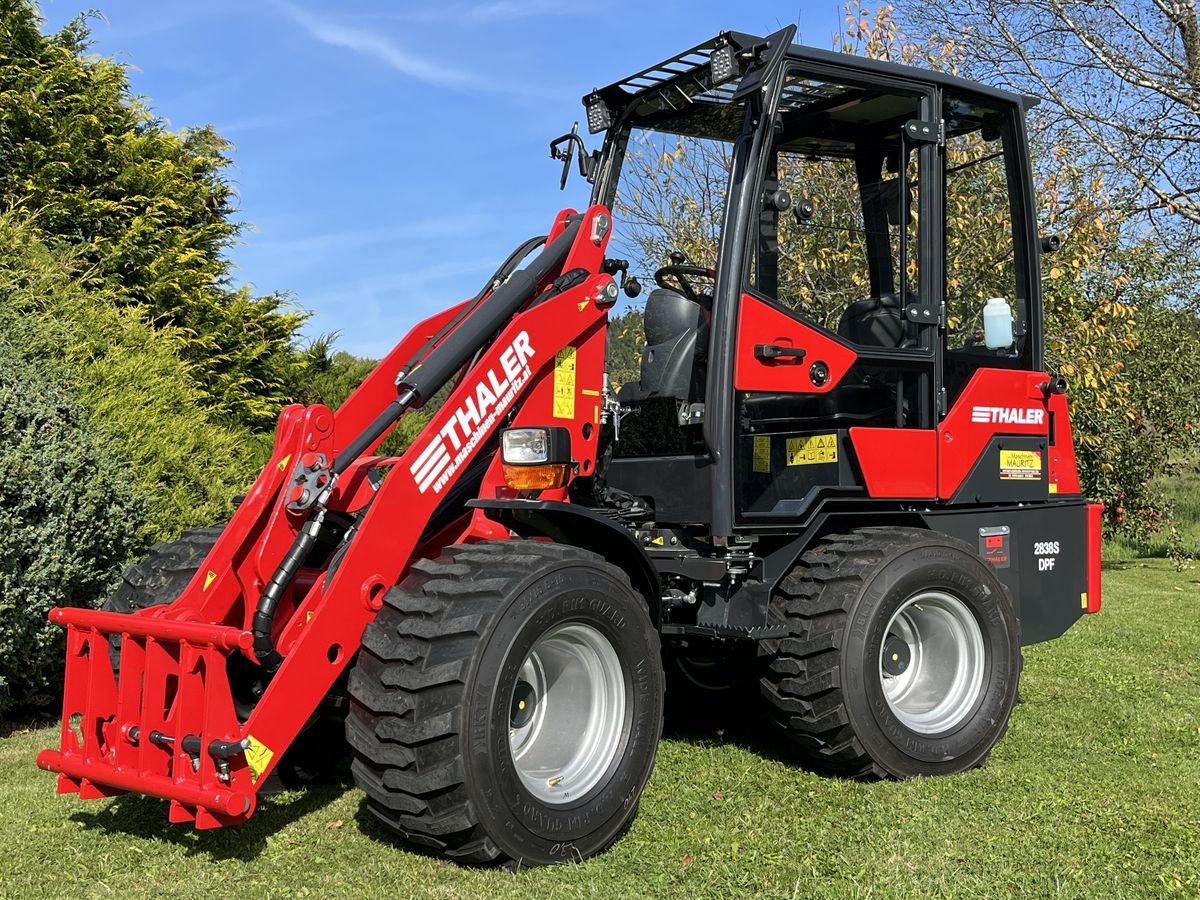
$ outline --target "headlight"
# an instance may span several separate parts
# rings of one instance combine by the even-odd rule
[[[537,490],[561,487],[567,483],[570,470],[570,437],[567,429],[559,427],[528,427],[506,429],[501,434],[501,454],[506,485],[515,490]]]

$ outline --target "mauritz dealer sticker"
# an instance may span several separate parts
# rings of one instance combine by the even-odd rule
[[[1000,450],[1000,478],[1006,480],[1040,480],[1042,472],[1042,453],[1038,451],[1016,450]]]

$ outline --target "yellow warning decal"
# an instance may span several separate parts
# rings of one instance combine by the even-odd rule
[[[285,471],[288,463],[289,463],[291,458],[291,454],[288,454],[279,462],[278,467],[279,471]]]
[[[583,311],[588,305],[589,301],[588,300],[584,300],[577,303],[578,311]]]
[[[1088,606],[1088,602],[1087,593],[1083,592],[1081,595],[1081,609],[1086,610]]]
[[[556,353],[553,383],[553,417],[558,418],[574,419],[575,414],[576,370],[576,347],[569,346]]]
[[[753,441],[753,471],[756,473],[770,473],[770,448],[771,440],[769,436],[754,436]]]
[[[1003,480],[1040,480],[1042,472],[1042,455],[1040,451],[1020,450],[1000,450],[999,477]]]
[[[595,397],[600,397],[600,391],[596,390],[589,389],[583,388],[585,389],[581,389],[581,393],[586,396]]]
[[[652,538],[651,541],[652,544],[660,546],[664,545],[665,541],[664,537],[661,535],[657,535]]]
[[[217,577],[217,573],[212,570],[206,571],[206,573],[202,590],[206,591]]]
[[[252,780],[256,781],[269,766],[274,756],[274,752],[251,735],[247,737],[249,745],[244,751],[244,755],[250,770]]]
[[[313,610],[309,609],[306,613],[305,624],[306,624],[312,620],[315,614]]]
[[[790,466],[838,463],[838,443],[836,434],[826,434],[799,438],[788,438],[786,444],[786,464]]]
[[[1058,484],[1053,482],[1048,485],[1048,493],[1053,494],[1058,493]]]

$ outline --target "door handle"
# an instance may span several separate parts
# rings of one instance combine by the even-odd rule
[[[772,344],[757,344],[754,348],[754,355],[757,360],[764,361],[783,359],[793,359],[797,361],[803,360],[807,352],[802,348],[791,347]]]

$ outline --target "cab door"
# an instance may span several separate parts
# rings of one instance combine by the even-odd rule
[[[753,192],[752,224],[732,343],[734,501],[739,523],[751,525],[801,516],[821,498],[833,495],[931,499],[936,496],[936,399],[940,385],[935,362],[942,288],[932,261],[932,244],[940,216],[934,176],[938,162],[937,95],[927,86],[880,82],[835,67],[797,64],[785,71],[776,118]]]
[[[955,503],[997,503],[1045,500],[1048,495],[1053,456],[1050,395],[1040,389],[1047,379],[1041,371],[1040,297],[1030,183],[1024,148],[1022,110],[1016,104],[963,91],[947,90],[944,95],[945,144],[939,169],[944,199],[945,327],[942,334],[942,386],[946,416],[939,426],[939,498]]]

